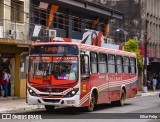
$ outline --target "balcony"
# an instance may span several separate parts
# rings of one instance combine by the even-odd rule
[[[11,44],[15,45],[20,44],[31,45],[32,43],[32,42],[29,37],[29,23],[19,23],[15,22],[5,19],[1,19],[0,22],[0,43],[3,44]]]

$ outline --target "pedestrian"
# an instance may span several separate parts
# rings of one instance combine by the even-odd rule
[[[3,72],[3,87],[5,94],[4,92],[4,97],[7,97],[8,95],[8,87],[10,76],[10,74],[9,76],[6,70],[7,69],[4,69]]]
[[[153,87],[154,92],[156,89],[157,80],[156,77],[153,77],[152,81]]]
[[[160,89],[160,73],[157,78],[157,89]]]
[[[151,84],[149,80],[147,82],[147,88],[150,89],[151,88]]]
[[[8,96],[11,96],[11,90],[10,92],[11,84],[10,80],[11,76],[9,72],[9,70],[7,70],[7,73],[6,71],[8,78],[8,80],[9,82],[7,86],[8,92]]]
[[[2,96],[3,84],[3,76],[1,71],[0,73],[0,96]]]

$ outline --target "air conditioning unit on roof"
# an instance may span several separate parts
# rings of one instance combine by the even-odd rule
[[[0,26],[0,38],[3,38],[3,26]]]
[[[18,31],[20,30],[9,30],[9,37],[16,39],[22,39],[21,36],[20,32]]]
[[[114,42],[115,41],[111,38],[107,38],[107,44],[113,44]]]
[[[56,37],[57,31],[52,29],[47,29],[46,28],[45,33],[47,37],[53,37],[51,36]]]

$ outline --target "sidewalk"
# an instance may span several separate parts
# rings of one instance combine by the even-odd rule
[[[17,97],[10,97],[4,98],[0,97],[0,113],[9,113],[13,112],[11,113],[17,112],[23,110],[32,110],[37,109],[44,108],[44,106],[36,105],[29,105],[26,103],[26,99],[20,99]]]
[[[26,99],[20,99],[17,97],[8,97],[6,98],[0,97],[0,113],[9,113],[13,112],[11,113],[17,112],[23,110],[32,110],[44,108],[44,106],[38,105],[29,105],[26,103]],[[152,96],[160,94],[160,91],[150,91],[146,93],[144,93],[141,91],[140,90],[136,96],[141,97]]]
[[[138,91],[137,95],[135,96],[143,96],[141,97],[150,96],[159,95],[160,94],[160,90],[154,91],[150,90],[152,91],[149,91],[145,93],[141,92],[143,91]]]

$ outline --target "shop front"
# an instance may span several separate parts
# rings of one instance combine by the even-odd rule
[[[25,90],[26,82],[21,82],[24,80],[20,80],[24,78],[25,79],[26,70],[26,66],[24,62],[21,63],[26,56],[24,57],[23,55],[21,58],[21,54],[24,52],[28,52],[28,48],[29,46],[24,47],[20,47],[16,44],[0,44],[0,72],[2,75],[2,72],[5,68],[7,71],[11,76],[10,81],[8,85],[8,89],[9,93],[8,96],[17,96],[23,98],[25,97]],[[4,94],[3,87],[1,86],[0,92],[0,96],[3,96]]]
[[[160,75],[160,58],[150,57],[149,60],[149,65],[147,67],[147,75],[148,73],[147,77],[148,81],[150,84],[149,85],[149,89],[152,89],[152,81],[153,77],[156,77],[157,81],[158,79],[157,85],[157,89],[160,89],[159,85],[160,83],[159,79]]]

